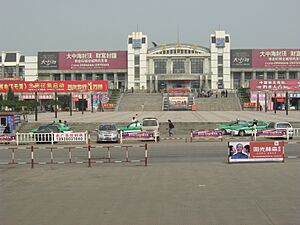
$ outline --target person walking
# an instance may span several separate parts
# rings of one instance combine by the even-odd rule
[[[173,136],[173,134],[172,130],[174,129],[174,124],[170,121],[172,120],[168,120],[168,134],[169,136]]]

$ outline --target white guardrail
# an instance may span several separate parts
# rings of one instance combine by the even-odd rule
[[[87,145],[90,141],[90,134],[87,130],[86,132],[81,132],[61,133],[52,133],[54,132],[48,133],[16,133],[16,143],[17,145],[27,143],[49,143],[53,144],[59,142],[85,142]]]

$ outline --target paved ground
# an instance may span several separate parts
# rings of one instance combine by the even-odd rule
[[[299,224],[300,218],[300,199],[299,195],[300,177],[299,171],[300,167],[300,159],[288,159],[283,163],[226,164],[226,150],[223,143],[197,143],[185,144],[177,143],[155,144],[150,147],[149,154],[154,156],[147,167],[131,164],[96,164],[91,169],[82,164],[62,165],[41,165],[32,170],[28,165],[12,166],[0,165],[0,224],[9,225],[50,225],[97,224],[132,225],[136,224],[151,225],[155,224],[194,225],[199,224],[246,225],[261,224],[292,225]],[[293,154],[299,153],[300,149],[295,145],[289,145]]]
[[[290,111],[288,116],[284,111],[277,111],[277,113],[271,112],[243,111],[228,111],[224,112],[220,111],[214,111],[210,112],[204,111],[156,111],[152,112],[146,111],[133,113],[133,112],[84,112],[84,115],[80,112],[73,112],[73,116],[70,116],[69,112],[58,112],[58,117],[56,120],[61,119],[62,121],[66,120],[70,122],[98,122],[127,122],[131,121],[132,117],[138,114],[137,119],[141,120],[142,118],[151,116],[152,117],[157,117],[161,123],[170,119],[175,122],[224,122],[237,119],[236,118],[249,120],[256,119],[264,119],[270,121],[281,121],[300,122],[300,111]],[[55,121],[54,113],[38,113],[38,122],[42,122],[49,123],[49,121]],[[35,118],[34,115],[29,115],[29,122],[35,122]]]

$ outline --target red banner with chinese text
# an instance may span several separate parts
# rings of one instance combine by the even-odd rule
[[[265,91],[269,90],[274,91],[300,91],[300,80],[250,80],[250,90],[253,91]]]
[[[17,93],[26,92],[108,92],[108,84],[107,80],[99,80],[95,81],[91,80],[84,81],[29,81],[24,81],[0,82],[0,92],[8,92],[10,86],[12,91]]]
[[[284,142],[282,141],[276,141],[274,142],[250,142],[250,158],[283,158],[284,156]]]

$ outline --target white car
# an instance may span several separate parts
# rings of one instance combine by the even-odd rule
[[[288,122],[272,122],[268,125],[267,129],[285,130],[287,131],[287,134],[290,139],[293,138],[294,130],[293,131],[293,126]]]
[[[149,118],[144,118],[142,122],[142,130],[145,131],[151,131],[155,132],[155,135],[156,133],[158,140],[159,138],[159,134],[160,136],[159,129],[159,122],[157,118],[151,117],[147,117]]]

